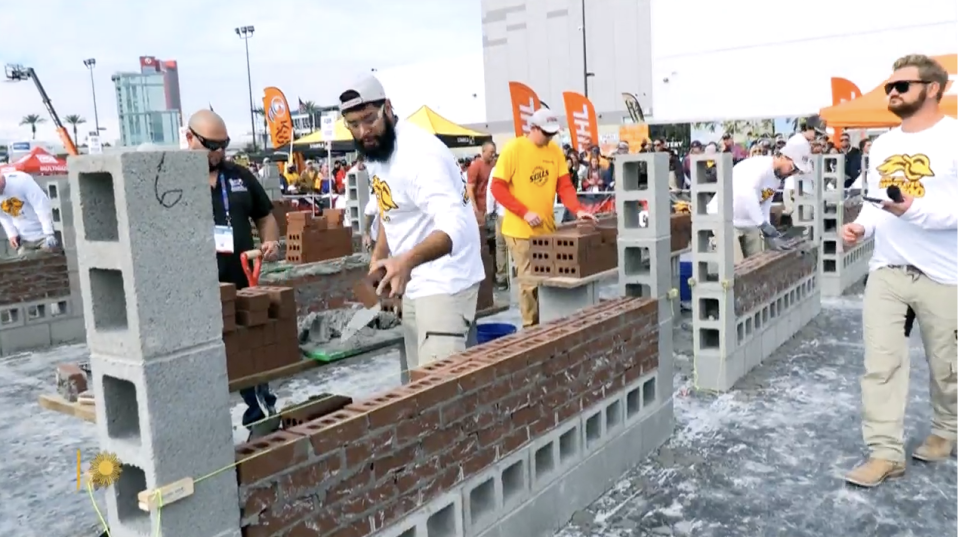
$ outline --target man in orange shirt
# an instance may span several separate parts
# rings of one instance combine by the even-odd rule
[[[493,168],[493,163],[496,150],[496,146],[491,140],[483,144],[480,158],[474,159],[467,170],[467,178],[468,192],[472,202],[474,211],[478,221],[483,222],[486,217],[486,198],[487,184]]]
[[[498,158],[491,186],[492,197],[506,210],[502,226],[502,232],[519,276],[531,275],[530,238],[555,232],[554,203],[557,193],[563,205],[580,219],[596,220],[594,216],[583,208],[578,201],[576,190],[570,178],[565,156],[560,146],[552,141],[560,129],[559,118],[549,109],[541,108],[528,119],[532,129],[526,136],[513,139],[503,149]],[[520,309],[524,328],[538,324],[538,304],[535,285],[520,284]]]

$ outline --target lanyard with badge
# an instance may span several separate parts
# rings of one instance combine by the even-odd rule
[[[214,225],[214,235],[216,252],[223,254],[234,254],[234,240],[230,207],[228,183],[223,173],[220,173],[218,179],[221,191],[223,207],[226,220],[226,225]]]

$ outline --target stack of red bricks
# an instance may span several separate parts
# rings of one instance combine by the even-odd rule
[[[530,238],[531,269],[533,275],[545,277],[560,277],[581,278],[593,275],[616,267],[618,257],[616,241],[617,231],[615,221],[604,220],[596,224],[585,222],[569,226],[561,226],[552,234]]]
[[[220,284],[221,298],[224,322],[224,343],[226,350],[228,378],[232,381],[293,364],[300,360],[295,298],[293,289],[285,287],[257,287],[238,290],[231,284]]]
[[[424,368],[417,381],[236,448],[243,535],[268,537],[293,535],[362,536],[376,533],[486,468],[658,369],[658,303],[651,299],[629,298],[607,301],[567,317],[474,348]]]
[[[11,260],[0,263],[0,305],[16,304],[21,302],[38,301],[48,298],[68,297],[71,293],[67,260],[63,252],[41,255],[33,259]]]
[[[324,209],[321,215],[315,215],[310,211],[290,212],[286,214],[287,221],[286,238],[286,261],[294,264],[312,263],[351,255],[353,251],[352,229],[344,226],[344,211],[339,209]]]

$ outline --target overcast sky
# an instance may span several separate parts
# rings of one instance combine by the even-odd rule
[[[254,25],[255,31],[250,46],[254,100],[260,100],[263,88],[272,84],[283,90],[294,109],[298,98],[331,105],[341,89],[361,72],[482,53],[480,8],[477,0],[412,0],[404,3],[379,0],[314,0],[310,2],[287,0],[169,0],[160,3],[141,0],[29,0],[3,2],[0,11],[0,63],[33,66],[60,116],[79,114],[89,122],[80,131],[92,128],[94,117],[89,74],[82,60],[95,57],[97,64],[94,72],[100,125],[107,128],[103,139],[112,141],[119,136],[114,88],[110,78],[117,71],[138,71],[141,54],[178,61],[184,115],[211,104],[226,120],[234,139],[249,134],[249,99],[243,42],[233,31],[237,26]],[[18,126],[23,116],[36,113],[48,121],[38,129],[38,140],[55,140],[55,132],[33,83],[0,83],[0,143],[30,139],[29,128]]]

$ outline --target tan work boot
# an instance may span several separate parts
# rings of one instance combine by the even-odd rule
[[[922,445],[915,450],[912,455],[915,459],[926,462],[937,462],[945,460],[951,457],[953,451],[956,446],[955,442],[946,439],[931,433],[925,440]]]
[[[905,464],[902,462],[896,462],[875,458],[870,458],[845,475],[845,481],[851,484],[862,487],[869,488],[875,487],[882,483],[888,478],[902,477],[905,472]]]

